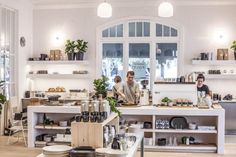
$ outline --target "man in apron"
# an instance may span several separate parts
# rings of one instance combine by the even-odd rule
[[[139,84],[134,81],[134,75],[135,75],[133,71],[128,71],[126,77],[127,80],[122,85],[119,90],[120,95],[123,99],[125,101],[128,103],[133,104],[137,104],[139,100],[139,96],[140,92],[139,88]]]

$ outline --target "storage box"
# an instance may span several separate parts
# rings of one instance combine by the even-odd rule
[[[54,60],[61,60],[61,50],[54,50]]]
[[[217,60],[228,60],[229,59],[228,54],[228,49],[217,49]]]
[[[50,50],[50,52],[49,56],[50,60],[54,60],[55,58],[54,50]]]

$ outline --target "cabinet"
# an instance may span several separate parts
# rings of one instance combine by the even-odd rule
[[[73,138],[72,139],[72,145],[73,147],[84,146],[90,146],[94,148],[102,148],[104,143],[103,128],[106,125],[113,125],[116,127],[116,131],[118,131],[119,127],[119,118],[118,114],[114,113],[111,113],[111,114],[104,122],[100,123],[82,122],[72,122],[71,127],[72,125],[71,133]]]
[[[48,133],[52,134],[53,133],[64,133],[66,128],[70,128],[70,126],[66,127],[54,126],[49,126],[45,127],[41,125],[38,125],[41,120],[42,120],[44,112],[45,114],[46,112],[47,116],[48,116],[55,121],[66,120],[68,120],[73,117],[77,114],[81,112],[80,107],[78,106],[28,106],[28,110],[27,114],[28,120],[28,147],[35,147],[35,140],[37,135]]]
[[[144,106],[140,107],[133,107],[128,108],[120,107],[119,109],[127,121],[131,120],[132,121],[137,120],[135,121],[141,122],[148,121],[152,122],[152,128],[148,129],[141,129],[144,133],[144,137],[148,138],[152,138],[152,145],[146,145],[145,149],[153,151],[167,151],[190,152],[216,152],[220,154],[224,154],[224,139],[225,113],[224,109],[209,109],[187,108],[165,108],[150,106]],[[214,130],[200,130],[178,129],[156,129],[155,125],[156,119],[164,119],[169,120],[170,118],[177,116],[182,116],[187,119],[188,123],[192,122],[196,122],[197,124],[204,125],[212,125],[217,128]],[[178,144],[174,146],[173,145],[157,146],[157,138],[164,138],[168,139],[171,135],[171,137],[176,137]],[[181,144],[181,138],[185,136],[192,136],[202,143],[191,145],[185,145]]]

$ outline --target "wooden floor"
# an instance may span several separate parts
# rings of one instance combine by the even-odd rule
[[[174,153],[154,152],[145,152],[145,157],[236,157],[236,137],[234,136],[235,137],[230,137],[227,139],[226,140],[227,143],[225,145],[225,153],[224,155],[220,155],[213,153],[205,153],[207,154],[200,153],[202,154],[196,153]],[[0,157],[35,157],[39,154],[41,153],[41,149],[37,148],[33,149],[25,148],[23,142],[21,142],[9,145],[5,144],[7,143],[7,137],[1,136],[0,136]],[[136,156],[137,157],[139,157],[139,151]]]

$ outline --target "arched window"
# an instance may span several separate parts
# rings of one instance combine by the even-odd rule
[[[108,77],[110,82],[110,86],[111,88],[114,84],[113,80],[116,75],[120,75],[125,80],[125,75],[128,70],[133,70],[135,73],[135,79],[138,83],[142,80],[149,80],[149,83],[159,79],[167,79],[177,78],[178,74],[178,53],[181,47],[180,44],[181,29],[177,26],[169,23],[168,24],[164,22],[157,19],[149,19],[145,18],[140,19],[138,18],[132,19],[128,18],[122,20],[116,21],[112,23],[108,24],[102,26],[97,29],[97,66],[97,75],[104,75]]]

